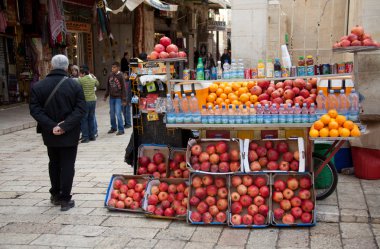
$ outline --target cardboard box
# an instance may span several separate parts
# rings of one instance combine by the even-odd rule
[[[298,172],[305,172],[305,158],[306,160],[304,141],[302,137],[298,137],[300,138],[278,139],[272,139],[254,140],[250,140],[248,139],[244,140],[244,154],[243,152],[244,158],[244,171],[247,173],[252,172],[250,168],[250,163],[248,159],[249,151],[249,146],[250,142],[254,141],[255,142],[260,146],[264,146],[265,142],[268,141],[273,141],[274,143],[274,147],[276,147],[278,142],[281,141],[286,141],[288,144],[290,153],[291,152],[298,151],[299,153],[299,168]],[[265,168],[260,171],[267,172],[282,172],[278,170],[269,170]],[[280,154],[279,160],[276,162],[280,163],[282,159],[282,155]]]
[[[168,146],[167,145],[153,144],[141,144],[138,149],[138,158],[145,156],[149,157],[151,160],[152,161],[153,160],[153,156],[155,153],[159,153],[159,152],[163,154],[165,158],[166,170],[166,177],[168,177],[168,168],[170,151]],[[139,165],[139,164],[138,163],[137,171],[138,173]],[[145,174],[148,175],[152,175],[150,174]]]
[[[311,195],[310,199],[314,204],[314,208],[312,212],[311,211],[312,219],[311,223],[302,223],[301,219],[300,218],[296,219],[294,224],[285,224],[281,221],[283,220],[278,220],[274,218],[274,214],[273,212],[275,209],[280,207],[280,204],[272,200],[272,207],[271,212],[272,212],[271,216],[272,216],[271,224],[274,226],[285,227],[293,227],[297,226],[301,227],[312,226],[316,225],[316,196],[314,186],[314,178],[313,173],[274,173],[276,174],[272,174],[272,178],[271,182],[272,186],[272,197],[275,191],[274,186],[274,182],[277,180],[282,180],[286,182],[289,178],[294,177],[299,180],[300,179],[305,176],[310,178],[312,184],[310,190]],[[294,196],[298,196],[298,194],[300,190],[300,188],[299,188],[294,191]],[[290,210],[285,212],[285,214],[290,212]]]

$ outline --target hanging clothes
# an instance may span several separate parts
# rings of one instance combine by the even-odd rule
[[[54,43],[57,43],[62,45],[65,39],[62,37],[65,37],[66,31],[66,27],[64,18],[63,13],[62,15],[63,9],[62,0],[50,0],[49,3],[49,13],[48,11],[49,19],[49,23],[50,27],[51,37]]]
[[[7,27],[7,23],[6,14],[2,9],[0,12],[0,31],[1,33],[5,33]]]

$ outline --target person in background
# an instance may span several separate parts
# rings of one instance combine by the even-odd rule
[[[29,107],[31,115],[38,123],[41,128],[41,132],[44,143],[47,147],[47,151],[49,159],[49,174],[51,183],[51,187],[49,191],[51,195],[50,200],[53,205],[61,205],[61,211],[66,211],[75,206],[75,202],[72,199],[71,192],[75,169],[74,170],[77,152],[81,121],[86,112],[86,104],[84,94],[82,88],[74,79],[66,78],[69,63],[67,57],[63,55],[57,55],[52,58],[51,63],[52,70],[45,78],[37,83],[32,87]],[[52,92],[61,81],[64,80],[54,93]],[[46,103],[47,99],[51,100]]]
[[[231,58],[229,54],[227,49],[224,49],[224,52],[222,56],[221,57],[221,63],[222,65],[225,63],[226,59],[228,63],[231,64]]]
[[[147,56],[146,51],[145,53],[144,51],[139,54],[139,59],[143,61],[147,61]]]
[[[72,68],[70,73],[69,71],[70,75],[70,78],[73,78],[78,79],[79,75],[79,71],[80,71],[78,66],[76,65],[72,65]]]
[[[204,67],[205,69],[209,69],[211,72],[211,68],[216,66],[215,63],[215,62],[211,53],[209,52],[208,52],[204,60]]]
[[[123,58],[121,60],[120,64],[121,72],[125,73],[125,72],[129,73],[129,63],[128,52],[125,52]]]
[[[117,131],[116,135],[120,135],[124,134],[123,120],[121,111],[122,107],[126,105],[126,92],[125,87],[124,78],[120,70],[120,66],[118,62],[114,62],[112,65],[112,71],[108,78],[106,85],[106,92],[104,97],[104,101],[106,101],[108,96],[110,97],[109,101],[110,109],[110,116],[111,128],[108,132],[109,134],[114,133]],[[116,123],[116,118],[117,120],[117,126]]]
[[[126,105],[123,106],[124,125],[124,128],[129,128],[132,126],[131,119],[131,99],[132,95],[131,86],[129,79],[129,74],[126,72],[124,72],[125,85],[126,93]]]
[[[81,122],[82,139],[80,143],[87,143],[90,141],[96,141],[95,132],[95,120],[96,98],[95,89],[99,84],[98,80],[94,76],[90,75],[88,65],[82,65],[79,73],[83,76],[78,79],[79,83],[82,87],[85,97],[86,103],[86,114],[83,118]]]

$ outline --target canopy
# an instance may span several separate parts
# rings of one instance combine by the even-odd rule
[[[167,4],[162,2],[159,0],[122,0],[123,3],[122,6],[115,10],[113,10],[107,7],[107,9],[106,7],[107,12],[112,12],[113,14],[117,14],[123,11],[126,6],[130,11],[132,11],[139,5],[144,2],[148,4],[157,9],[165,11],[177,11],[178,7],[178,5]],[[224,1],[226,0],[221,0]]]
[[[222,7],[224,8],[231,7],[231,5],[230,0],[209,0],[209,2],[213,3],[218,4]]]

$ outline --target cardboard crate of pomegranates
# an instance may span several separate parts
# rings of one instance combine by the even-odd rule
[[[289,172],[287,171],[301,172],[305,172],[305,154],[304,141],[302,137],[297,138],[279,139],[273,139],[253,140],[245,139],[244,144],[244,166],[245,172],[257,172],[261,171],[266,172]]]
[[[202,225],[227,225],[228,203],[228,194],[229,190],[228,179],[228,175],[214,175],[207,173],[196,173],[192,172],[190,175],[190,191],[188,209],[187,222],[191,224]]]
[[[168,171],[169,157],[170,151],[168,145],[150,144],[141,144],[138,149],[138,156],[137,175],[153,175],[154,178],[166,178],[168,175]]]
[[[272,225],[277,226],[314,226],[316,223],[316,213],[315,209],[316,203],[316,197],[314,189],[314,178],[312,173],[276,173],[272,175],[272,219]]]
[[[114,174],[111,178],[107,191],[104,206],[110,210],[116,211],[143,212],[142,205],[143,200],[147,182],[151,178],[146,176],[126,175],[122,175]]]
[[[151,179],[148,181],[143,204],[143,209],[146,211],[145,215],[149,217],[158,218],[184,220],[186,219],[189,192],[188,179],[177,179],[161,178],[159,179]]]
[[[191,172],[197,172],[215,174],[231,174],[235,172],[244,172],[243,161],[243,154],[244,140],[232,138],[233,139],[190,139],[188,143],[186,154],[186,161]]]
[[[186,148],[171,148],[170,151],[169,162],[168,173],[168,177],[171,178],[187,178],[188,180],[190,172],[187,166],[186,159]]]
[[[271,222],[270,212],[271,204],[271,193],[270,176],[266,173],[260,172],[258,173],[241,173],[230,175],[229,179],[230,181],[228,226],[236,228],[263,228],[269,226]]]

